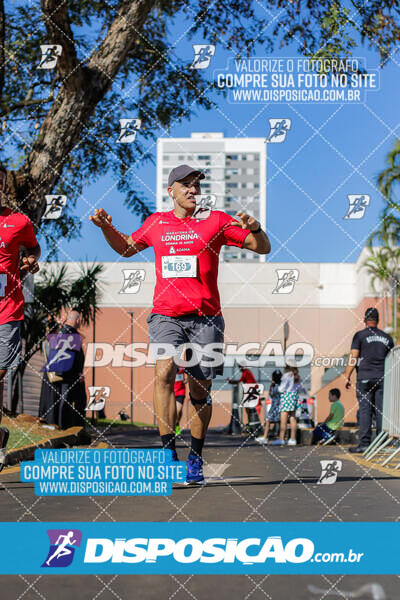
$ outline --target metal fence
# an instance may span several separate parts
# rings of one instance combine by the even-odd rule
[[[384,383],[382,425],[382,431],[371,444],[364,453],[364,457],[369,461],[373,459],[383,466],[389,465],[397,469],[400,469],[400,446],[397,445],[400,438],[400,346],[396,346],[390,351],[385,360]]]

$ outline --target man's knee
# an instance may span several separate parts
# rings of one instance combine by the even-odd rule
[[[0,369],[0,383],[2,382],[6,375],[7,374],[7,370],[5,369]]]
[[[163,385],[167,385],[171,386],[174,384],[176,375],[177,367],[173,360],[165,359],[166,360],[161,360],[156,363],[155,377],[157,382]]]
[[[190,391],[189,395],[190,401],[193,406],[197,407],[201,407],[207,405],[211,406],[212,404],[212,399],[208,390],[205,396],[203,393],[201,397],[195,396],[194,397]]]

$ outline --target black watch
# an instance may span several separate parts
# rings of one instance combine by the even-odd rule
[[[251,231],[253,234],[256,234],[261,232],[262,230],[261,226],[259,226],[259,228],[257,230]]]

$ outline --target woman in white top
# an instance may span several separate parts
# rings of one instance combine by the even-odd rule
[[[280,402],[280,438],[271,442],[270,445],[286,445],[285,436],[287,427],[288,417],[290,420],[290,438],[287,444],[293,446],[297,444],[296,440],[297,422],[295,415],[296,410],[299,404],[299,391],[302,387],[302,383],[298,371],[297,367],[286,365],[284,374],[279,387],[279,391],[281,395]]]

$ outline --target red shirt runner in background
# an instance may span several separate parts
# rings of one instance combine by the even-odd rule
[[[21,287],[19,268],[19,255],[20,247],[32,248],[38,244],[31,221],[24,215],[6,208],[0,216],[0,325],[13,321],[23,320],[24,316],[23,311],[24,299]]]
[[[254,383],[258,383],[257,382],[254,376],[250,370],[248,369],[244,369],[242,372],[241,378],[238,381],[246,384]]]
[[[201,316],[210,316],[221,315],[220,299],[217,283],[220,250],[223,245],[228,245],[241,247],[250,231],[231,224],[236,221],[223,211],[214,210],[207,219],[185,218],[177,218],[173,211],[156,213],[148,217],[140,228],[131,235],[133,241],[147,247],[153,246],[155,254],[156,284],[154,294],[153,313],[175,317],[195,313]]]
[[[180,396],[184,396],[186,391],[185,389],[184,376],[184,368],[180,368],[177,372],[175,381],[174,386],[174,394],[176,397]]]

